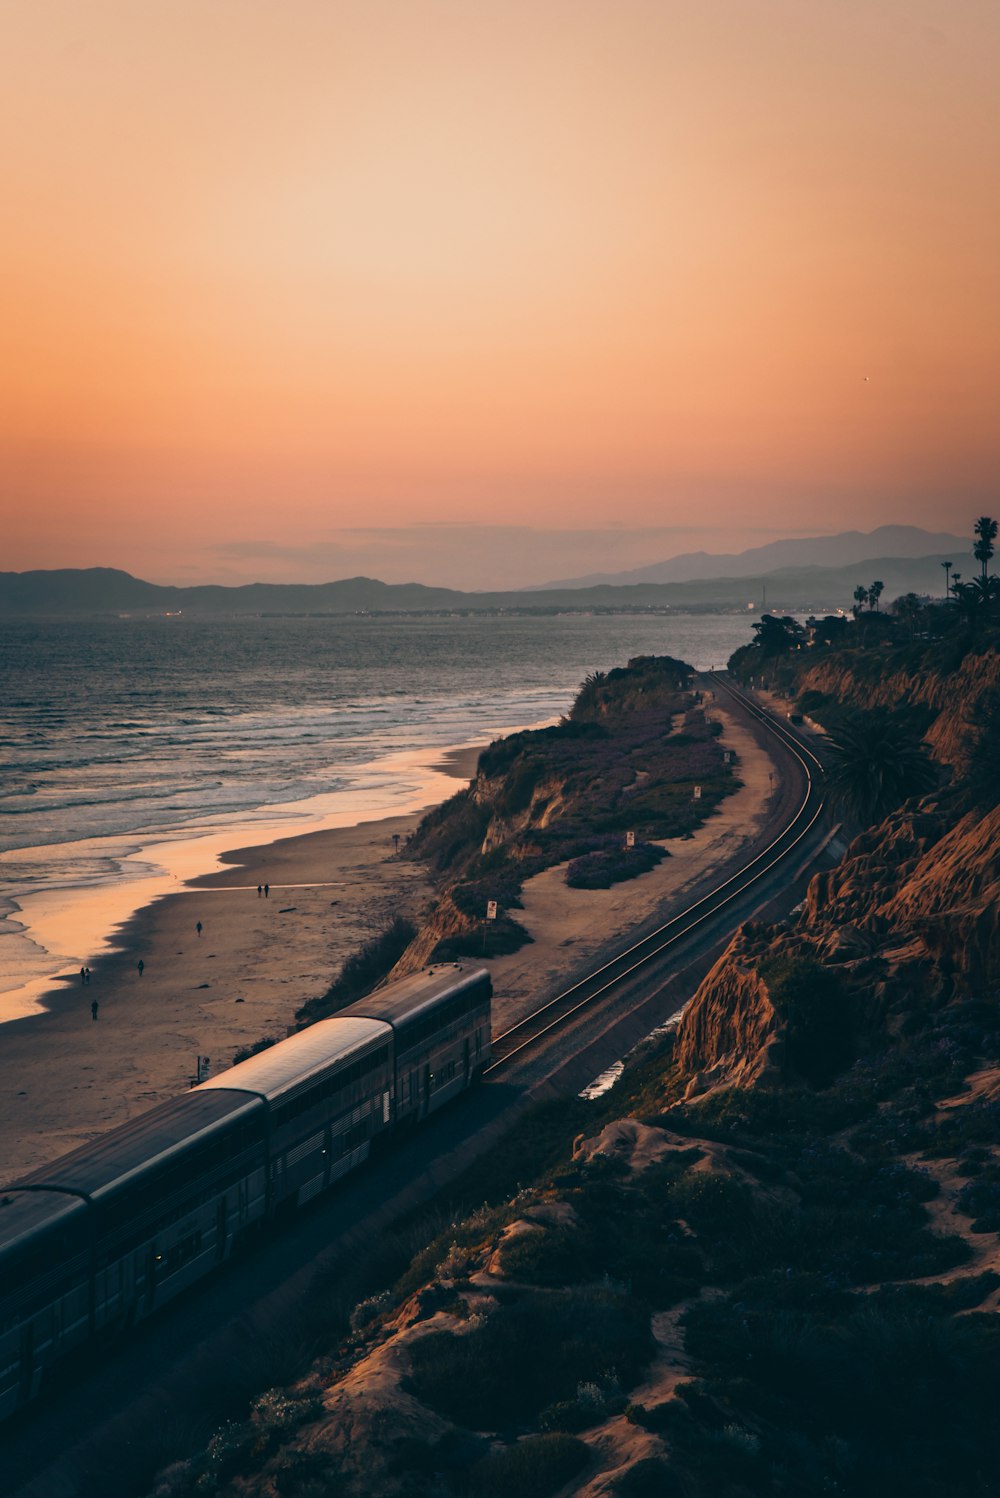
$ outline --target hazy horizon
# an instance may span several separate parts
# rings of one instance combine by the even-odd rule
[[[677,533],[662,528],[654,531],[540,531],[525,527],[425,526],[402,531],[361,531],[349,533],[337,542],[309,547],[264,546],[237,541],[215,547],[198,562],[161,566],[147,573],[125,563],[102,561],[93,565],[110,566],[145,581],[170,586],[273,584],[324,584],[361,576],[392,584],[412,583],[475,592],[525,589],[606,574],[628,582],[631,569],[690,556],[723,559],[781,541],[837,541],[840,535],[823,532],[792,536],[750,531],[747,546],[737,545],[733,533],[685,533],[703,543],[679,546]],[[866,557],[901,555],[916,557],[934,554],[929,531],[927,546],[912,543],[897,550],[885,542],[862,549]],[[770,566],[845,565],[833,554],[827,562],[819,552],[814,562],[771,561]],[[684,573],[684,577],[712,578],[710,559],[702,567]],[[52,566],[10,571],[61,570]],[[958,551],[963,549],[961,536],[953,536]]]
[[[475,548],[455,533],[478,524],[514,529],[486,535],[480,587],[538,582],[697,549],[737,550],[780,535],[908,522],[939,531],[990,508],[1000,454],[993,395],[1000,375],[1000,206],[988,187],[1000,175],[1000,12],[971,0],[848,0],[816,7],[776,0],[538,1],[532,6],[423,0],[385,9],[360,0],[251,6],[240,0],[6,0],[0,15],[4,188],[0,199],[5,358],[0,366],[0,487],[7,567],[117,565],[152,579],[238,581],[365,572],[452,582]]]

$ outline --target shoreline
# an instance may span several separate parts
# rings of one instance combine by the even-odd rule
[[[187,1088],[201,1054],[211,1057],[211,1074],[231,1066],[234,1051],[269,1034],[285,1036],[303,1002],[326,991],[344,960],[397,912],[418,920],[433,894],[422,865],[394,855],[393,834],[403,842],[435,800],[417,808],[234,847],[232,830],[216,853],[218,866],[146,901],[110,931],[88,987],[73,973],[48,986],[33,1012],[3,1022],[0,1061],[0,1145],[8,1181]],[[435,789],[459,789],[483,745],[434,752]],[[257,879],[271,883],[269,899],[256,896]],[[91,1002],[98,1003],[98,1020],[91,1019]]]
[[[193,888],[225,883],[251,853],[258,856],[260,882],[267,880],[267,850],[276,844],[395,817],[419,817],[448,796],[451,780],[470,780],[485,742],[390,755],[372,764],[353,786],[298,802],[268,807],[229,828],[210,827],[152,841],[121,838],[116,852],[113,839],[107,856],[116,862],[120,877],[98,884],[36,890],[6,902],[2,920],[14,929],[6,935],[20,956],[33,964],[35,971],[0,993],[0,1027],[43,1016],[77,983],[81,966],[106,969],[145,911],[158,902]],[[401,776],[410,792],[400,798],[397,787]]]
[[[184,1090],[192,1081],[198,1055],[211,1057],[210,1076],[232,1064],[233,1052],[268,1035],[284,1037],[302,1003],[326,991],[344,960],[399,912],[419,924],[435,893],[422,863],[393,855],[393,834],[405,839],[426,808],[218,851],[218,867],[140,909],[114,933],[115,950],[103,959],[89,988],[69,979],[49,995],[44,1013],[5,1023],[0,1096],[0,1135],[9,1180]],[[523,919],[535,940],[516,954],[486,961],[494,977],[498,1023],[512,1022],[528,1008],[533,994],[615,942],[623,930],[673,901],[712,867],[730,858],[753,837],[770,803],[769,758],[718,703],[726,740],[739,750],[741,786],[694,836],[671,847],[674,856],[644,876],[606,891],[569,891],[560,866],[526,883]],[[479,754],[479,747],[455,750],[436,762],[456,789]],[[255,887],[266,879],[271,886],[268,900]],[[96,1024],[89,1014],[93,999],[100,1005]]]

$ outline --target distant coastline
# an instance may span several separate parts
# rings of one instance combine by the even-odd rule
[[[835,566],[808,563],[776,567],[764,560],[758,570],[666,582],[628,581],[524,590],[464,591],[415,583],[389,584],[366,576],[313,584],[254,583],[236,586],[207,585],[180,587],[150,583],[117,569],[100,568],[0,573],[0,618],[72,616],[305,617],[359,614],[392,617],[433,614],[538,616],[565,613],[654,613],[739,611],[748,607],[831,612],[849,608],[858,580],[882,579],[886,601],[905,592],[937,596],[942,589],[942,561],[961,567],[966,553],[934,551],[924,556],[878,556]]]

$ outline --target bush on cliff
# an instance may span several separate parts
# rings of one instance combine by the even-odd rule
[[[816,1087],[826,1087],[854,1059],[853,1008],[850,995],[839,975],[833,970],[810,958],[785,955],[760,968],[773,1005],[784,1025],[785,1060],[790,1070]]]
[[[606,839],[606,845],[571,860],[566,869],[565,881],[569,887],[583,889],[606,889],[617,883],[628,881],[649,871],[670,855],[659,845],[637,839],[633,848],[624,847],[620,836]]]
[[[627,1295],[603,1289],[551,1293],[529,1292],[498,1307],[482,1325],[465,1334],[430,1333],[411,1344],[411,1387],[416,1396],[443,1415],[476,1431],[517,1427],[538,1417],[553,1401],[571,1398],[581,1381],[599,1380],[613,1371],[625,1387],[634,1383],[654,1352],[647,1311]]]
[[[416,928],[405,918],[397,915],[383,931],[374,936],[345,961],[338,976],[323,996],[309,1001],[297,1011],[296,1018],[311,1022],[335,1013],[366,994],[391,971],[416,934]]]
[[[495,1449],[469,1469],[460,1483],[459,1491],[469,1498],[549,1498],[579,1474],[590,1463],[591,1453],[586,1444],[570,1435],[553,1433],[530,1436],[509,1446]]]
[[[916,739],[907,715],[878,710],[845,714],[837,726],[829,730],[826,752],[828,761],[827,783],[833,799],[847,815],[854,817],[865,827],[881,821],[911,796],[921,794],[933,788],[938,780],[938,773],[922,744]]]

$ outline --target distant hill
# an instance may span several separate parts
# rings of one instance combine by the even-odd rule
[[[427,611],[460,606],[465,595],[447,589],[431,588],[418,584],[391,585],[361,577],[314,585],[256,583],[237,587],[216,585],[181,587],[150,584],[118,569],[94,568],[81,570],[36,571],[21,573],[0,573],[0,614],[74,615],[100,613],[161,613],[181,611],[200,614],[343,613],[377,610]]]
[[[552,582],[528,591],[646,583],[667,583],[719,578],[760,577],[776,569],[811,567],[836,568],[875,558],[919,558],[938,555],[967,554],[971,549],[971,541],[954,535],[930,533],[918,527],[888,524],[868,533],[854,531],[821,537],[780,540],[733,554],[713,554],[702,551],[683,554],[664,561],[617,573],[600,573]]]
[[[180,587],[155,585],[113,568],[0,573],[0,617],[187,614],[214,617],[283,614],[423,613],[444,611],[573,612],[600,610],[706,610],[760,607],[766,598],[768,608],[823,611],[850,607],[854,588],[880,578],[885,584],[884,602],[905,591],[939,596],[943,590],[942,555],[920,557],[880,557],[840,567],[788,566],[752,575],[709,578],[669,584],[646,582],[573,588],[475,593],[411,584],[392,585],[361,577],[314,585],[253,584],[237,587],[214,586]],[[973,573],[970,546],[946,553],[957,569]]]

